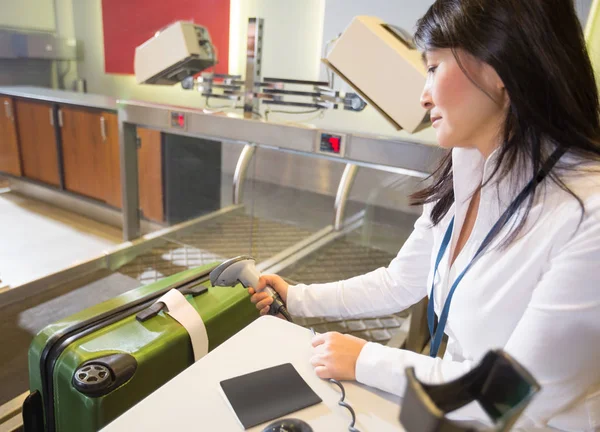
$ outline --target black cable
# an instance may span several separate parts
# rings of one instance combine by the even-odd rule
[[[285,317],[287,321],[292,322],[293,322],[293,320],[291,316],[285,307],[281,307],[279,311],[279,313],[280,313]]]
[[[308,110],[302,111],[296,111],[276,110],[266,110],[265,113],[265,117],[267,121],[268,119],[268,115],[271,113],[295,114],[307,114],[316,112],[324,110],[324,108],[317,108],[315,109]]]
[[[337,380],[331,378],[327,380],[336,385],[340,388],[341,392],[341,397],[338,402],[338,406],[339,405],[347,409],[351,413],[352,420],[348,428],[349,432],[360,432],[356,427],[355,429],[356,416],[355,412],[351,406],[345,401],[345,389],[342,383]],[[313,335],[316,335],[315,329],[311,327],[310,329]]]
[[[282,314],[288,322],[294,322],[286,307],[280,295],[273,289],[274,293],[273,297],[273,302],[270,306],[270,310],[269,313],[273,315]]]
[[[361,432],[354,427],[356,420],[356,415],[353,409],[345,400],[345,390],[341,382],[334,379],[329,379],[329,383],[330,382],[336,385],[340,388],[341,392],[341,397],[337,404],[347,409],[351,413],[352,420],[348,428],[349,432]]]
[[[269,113],[276,113],[295,114],[306,114],[315,112],[323,110],[325,108],[317,108],[315,109],[307,110],[303,111],[299,111],[279,110],[268,110]]]

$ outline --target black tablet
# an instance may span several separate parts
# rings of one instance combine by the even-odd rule
[[[223,391],[243,427],[247,429],[262,423],[275,419],[321,402],[321,398],[313,391],[290,363],[286,363],[219,382]]]

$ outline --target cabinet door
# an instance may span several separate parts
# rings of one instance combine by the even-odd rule
[[[161,132],[142,128],[137,128],[137,132],[139,140],[138,157],[138,174],[139,196],[139,204],[145,218],[155,221],[164,222],[163,199],[162,155],[161,144]]]
[[[107,153],[106,153],[103,171],[106,179],[104,200],[109,204],[118,208],[122,208],[122,194],[120,170],[119,132],[118,129],[118,117],[115,113],[103,112],[100,115],[101,131]]]
[[[63,150],[63,163],[66,189],[77,193],[103,201],[116,207],[121,207],[121,193],[119,163],[118,123],[116,114],[89,110],[73,107],[60,107],[60,116],[62,125],[61,134]]]
[[[104,200],[104,186],[105,182],[102,166],[106,158],[106,151],[101,132],[100,117],[97,112],[85,110],[81,108],[69,107],[61,107],[59,117],[62,123],[61,134],[65,188],[70,191],[100,200]]]
[[[12,99],[7,97],[0,97],[0,172],[8,173],[17,176],[22,176],[20,157],[20,151],[18,143],[15,115],[14,104]]]
[[[20,100],[15,102],[17,126],[23,166],[23,174],[27,177],[57,186],[60,186],[60,179],[53,114],[52,104]]]

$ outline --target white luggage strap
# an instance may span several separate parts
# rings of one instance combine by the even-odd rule
[[[188,301],[182,293],[175,289],[171,289],[154,303],[163,302],[168,309],[167,313],[180,324],[185,328],[189,335],[191,340],[194,356],[194,361],[198,360],[208,353],[208,337],[205,325],[200,315]]]

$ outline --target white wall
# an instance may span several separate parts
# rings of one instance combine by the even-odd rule
[[[50,32],[62,37],[69,38],[75,38],[72,0],[0,0],[0,26],[17,30]],[[24,73],[31,75],[28,85],[51,85],[55,87],[59,85],[59,76],[63,77],[61,83],[71,83],[77,78],[77,65],[75,61],[69,62],[64,61],[48,63],[44,61],[37,61],[37,65],[31,60],[21,60],[17,62],[9,62],[2,65],[15,78],[14,82],[19,84],[18,78]],[[34,79],[33,75],[37,71],[39,79]],[[36,71],[30,70],[36,67]],[[44,75],[47,79],[41,79]]]
[[[590,11],[591,5],[593,0],[575,0],[575,6],[580,20],[584,28]]]
[[[0,26],[20,29],[35,30],[50,31],[54,32],[56,28],[53,0],[0,0]]]
[[[245,52],[248,18],[254,16],[263,18],[265,22],[264,29],[262,77],[281,77],[297,79],[317,80],[319,75],[319,58],[321,50],[324,15],[326,0],[231,0],[230,41],[230,73],[245,73]]]
[[[56,22],[56,32],[58,36],[65,38],[76,38],[74,23],[73,2],[79,0],[53,0],[54,5]],[[55,62],[54,69],[54,81],[56,87],[71,90],[74,82],[78,76],[78,62],[73,61],[67,62]]]

